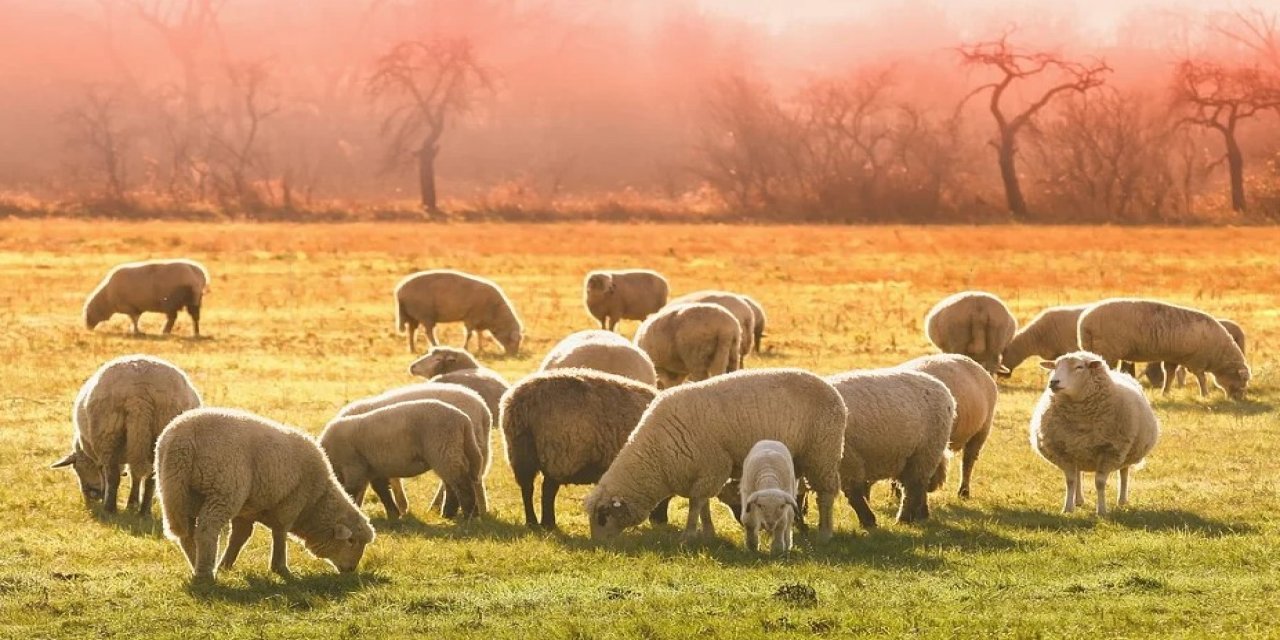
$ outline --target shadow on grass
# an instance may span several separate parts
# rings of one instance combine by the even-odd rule
[[[409,535],[432,539],[509,541],[519,539],[537,533],[521,524],[499,519],[491,515],[476,519],[452,521],[433,513],[425,521],[416,514],[411,512],[397,520],[391,520],[384,518],[374,518],[371,522],[380,535],[384,532],[395,535]]]
[[[281,607],[301,611],[309,610],[333,601],[339,601],[365,588],[388,584],[391,580],[375,572],[357,572],[352,574],[320,573],[285,579],[273,574],[257,574],[245,575],[245,584],[234,584],[199,582],[193,581],[188,583],[187,592],[199,600],[224,602],[243,605],[276,604]]]
[[[1109,514],[1100,518],[1093,513],[1092,502],[1087,506],[1077,509],[1076,513],[1069,515],[1048,508],[1041,510],[1007,507],[995,507],[987,511],[979,511],[961,506],[949,506],[946,511],[961,518],[976,519],[982,518],[995,520],[1002,526],[1028,530],[1055,531],[1083,531],[1096,529],[1101,522],[1108,522],[1131,529],[1154,532],[1181,531],[1209,538],[1214,538],[1253,533],[1257,531],[1256,526],[1247,523],[1216,520],[1183,510],[1173,509],[1146,509],[1127,507],[1112,510]]]
[[[145,517],[136,511],[123,511],[113,514],[106,513],[99,507],[93,510],[92,515],[98,522],[137,537],[143,537],[159,539],[163,537],[163,520],[157,512]],[[156,507],[152,509],[158,511]]]
[[[1261,415],[1273,412],[1277,408],[1273,402],[1247,398],[1243,400],[1231,400],[1222,395],[1221,391],[1216,391],[1205,400],[1197,395],[1172,396],[1160,396],[1158,392],[1152,399],[1153,406],[1159,409],[1169,411],[1183,411],[1189,414],[1206,413],[1241,417]]]

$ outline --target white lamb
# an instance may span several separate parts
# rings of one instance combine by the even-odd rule
[[[771,532],[771,553],[789,553],[792,546],[792,523],[800,511],[795,495],[797,487],[794,467],[790,451],[783,443],[773,440],[761,440],[752,447],[743,463],[743,472],[740,484],[741,503],[743,507],[741,521],[744,527],[747,548],[753,551],[758,550],[758,535],[762,528]]]

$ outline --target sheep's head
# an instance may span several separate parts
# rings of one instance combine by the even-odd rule
[[[109,309],[107,301],[101,289],[94,291],[86,301],[83,312],[86,329],[91,331],[95,329],[97,325],[109,319],[112,314]]]
[[[612,292],[614,288],[614,284],[611,275],[606,273],[593,273],[588,276],[585,286],[588,297],[595,296],[602,296]]]
[[[507,356],[518,356],[522,338],[522,330],[518,325],[509,329],[497,332],[494,335],[495,339],[501,344]]]
[[[625,499],[617,496],[607,496],[598,485],[596,490],[589,494],[585,502],[587,514],[590,520],[592,540],[608,540],[614,538],[626,528],[640,524],[648,513],[637,509]]]
[[[91,506],[104,498],[105,486],[102,467],[94,461],[77,445],[68,455],[51,465],[51,468],[65,468],[70,467],[76,474],[86,505]]]
[[[790,526],[799,511],[798,504],[794,496],[780,489],[765,489],[751,494],[743,506],[741,518],[742,524],[749,529],[758,530],[762,528],[771,531],[777,531]]]
[[[463,350],[451,347],[433,347],[428,353],[413,362],[409,368],[410,374],[429,379],[436,376],[460,370],[479,368],[478,363],[471,354]]]
[[[341,518],[330,527],[319,535],[304,539],[306,546],[312,554],[329,562],[341,573],[347,573],[355,571],[363,555],[366,546],[374,540],[375,534],[367,519],[353,505],[351,514]]]
[[[1041,361],[1041,367],[1052,372],[1049,379],[1048,388],[1053,394],[1075,399],[1081,397],[1100,380],[1109,378],[1109,367],[1099,356],[1086,352],[1076,352],[1059,357],[1056,361]]]
[[[1215,383],[1227,393],[1228,397],[1234,400],[1245,400],[1247,387],[1251,379],[1251,373],[1247,365],[1239,364],[1219,370],[1213,371]]]

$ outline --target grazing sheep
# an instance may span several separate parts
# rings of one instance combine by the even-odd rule
[[[541,371],[564,368],[586,368],[622,376],[650,386],[656,385],[656,372],[653,363],[646,353],[612,331],[598,330],[589,330],[574,333],[563,339],[550,351],[541,364]]]
[[[1166,374],[1174,375],[1178,385],[1182,386],[1185,382],[1185,369],[1182,365],[1171,362],[1153,362],[1147,364],[1144,374],[1153,387],[1163,387]],[[1243,354],[1246,350],[1246,337],[1241,327],[1236,323],[1228,319],[1219,318],[1218,320],[1227,331],[1240,349]],[[1201,388],[1207,388],[1206,381],[1201,373],[1197,378]]]
[[[752,447],[744,461],[740,488],[740,503],[744,505],[741,518],[745,531],[745,546],[752,551],[758,550],[758,535],[762,528],[771,532],[771,553],[789,553],[792,545],[792,523],[799,513],[799,506],[796,499],[797,482],[790,452],[784,444],[771,440],[762,440]]]
[[[472,389],[481,395],[489,409],[495,424],[499,414],[499,404],[502,396],[510,386],[504,377],[491,369],[481,366],[472,355],[464,350],[451,347],[439,346],[432,348],[423,356],[415,360],[410,366],[409,371],[411,375],[420,376],[431,381],[458,384]]]
[[[797,476],[806,478],[818,496],[819,541],[829,540],[832,534],[832,507],[840,485],[839,470],[847,410],[838,392],[818,376],[796,369],[766,369],[738,372],[664,391],[646,411],[634,432],[584,503],[594,539],[612,538],[625,528],[639,524],[659,501],[676,494],[690,498],[685,538],[695,535],[700,517],[704,535],[714,535],[709,502],[731,477],[741,477],[743,462],[754,443],[768,439],[780,441],[791,450]]]
[[[753,324],[754,352],[758,354],[762,349],[762,339],[764,335],[767,318],[762,306],[757,300],[745,295],[740,295],[743,301],[751,308],[753,315]]]
[[[257,521],[272,529],[271,570],[288,578],[285,538],[293,533],[313,555],[328,561],[341,572],[355,571],[366,546],[374,540],[374,531],[365,516],[339,485],[323,452],[313,439],[299,430],[239,410],[206,408],[189,411],[176,418],[159,437],[156,450],[160,497],[167,536],[180,545],[197,580],[214,580],[219,532],[230,522],[231,532],[219,569],[230,570]]]
[[[1200,383],[1201,396],[1208,396],[1208,387],[1202,374],[1207,371],[1214,375],[1215,382],[1232,399],[1243,399],[1251,376],[1242,351],[1225,327],[1210,315],[1198,310],[1153,300],[1133,299],[1108,299],[1092,305],[1082,313],[1078,324],[1079,343],[1082,350],[1097,354],[1109,363],[1121,360],[1136,362],[1165,361],[1179,363],[1196,376]],[[1168,393],[1172,376],[1165,376],[1162,393]]]
[[[670,305],[643,322],[637,330],[634,343],[649,356],[655,367],[659,389],[676,386],[687,379],[695,382],[738,369],[741,331],[738,321],[720,305],[700,304]]]
[[[666,305],[669,289],[667,280],[659,273],[649,270],[621,270],[617,271],[593,271],[587,274],[584,283],[584,300],[587,310],[600,324],[600,329],[613,331],[621,319],[643,320]]]
[[[139,319],[144,312],[162,312],[168,317],[162,332],[166,335],[171,333],[179,311],[185,308],[193,323],[193,335],[198,337],[202,300],[208,288],[209,275],[203,266],[191,260],[156,260],[122,264],[112,269],[88,297],[83,310],[86,327],[91,331],[98,325],[117,313],[123,313],[131,319],[133,334],[140,334]]]
[[[1001,365],[1001,355],[1017,330],[1017,322],[1001,300],[991,294],[978,291],[966,291],[949,296],[938,303],[930,310],[925,319],[927,338],[944,353],[962,354],[971,357],[993,375],[1009,373],[1008,369]]]
[[[51,467],[58,468],[70,466],[76,473],[83,496],[88,506],[102,498],[105,513],[116,513],[122,466],[128,464],[131,486],[125,509],[137,508],[144,517],[149,517],[155,488],[153,469],[155,442],[166,425],[177,415],[201,405],[201,399],[188,378],[179,368],[161,359],[142,355],[115,358],[101,366],[83,385],[75,401],[72,417],[76,431],[71,452]]]
[[[340,410],[334,419],[362,414],[403,402],[422,400],[437,400],[453,406],[463,412],[471,422],[474,437],[481,452],[484,463],[483,468],[486,475],[491,462],[490,432],[493,421],[492,415],[482,397],[471,389],[457,384],[431,381],[396,388],[375,396],[351,402]],[[443,515],[451,518],[455,516],[459,505],[455,497],[445,486],[438,490],[432,502],[433,508],[443,503]],[[390,485],[398,510],[402,513],[408,513],[408,503],[401,479],[397,477],[390,480]]]
[[[1020,328],[1005,348],[1000,362],[1010,373],[1030,356],[1051,360],[1079,349],[1077,327],[1080,314],[1086,309],[1087,305],[1049,307],[1043,310],[1026,325]]]
[[[920,357],[904,363],[900,368],[922,372],[941,380],[947,387],[956,403],[956,416],[950,431],[949,447],[952,452],[962,452],[962,476],[958,491],[958,497],[965,498],[970,496],[970,484],[976,461],[992,428],[997,401],[998,391],[995,382],[985,369],[966,356],[951,354],[940,354]]]
[[[956,403],[947,387],[938,379],[922,372],[900,369],[881,369],[848,372],[826,378],[840,394],[849,410],[840,473],[843,490],[864,529],[876,527],[876,518],[868,503],[870,486],[878,480],[892,479],[901,487],[902,497],[896,520],[904,524],[929,518],[927,493],[940,487],[945,480],[947,465],[945,452],[956,414]]]
[[[613,461],[657,393],[653,387],[619,376],[586,369],[558,369],[534,374],[517,383],[503,399],[501,419],[507,454],[523,499],[526,524],[532,527],[540,524],[533,503],[534,483],[538,474],[542,474],[541,525],[548,529],[556,528],[555,499],[560,486],[568,484],[590,484],[596,482]],[[651,514],[651,518],[665,523],[666,505],[664,500]]]
[[[1030,423],[1030,441],[1033,449],[1064,472],[1066,488],[1063,511],[1069,514],[1083,498],[1079,477],[1082,471],[1094,471],[1097,494],[1097,515],[1103,515],[1107,512],[1105,488],[1109,474],[1118,470],[1120,475],[1119,506],[1127,504],[1129,470],[1138,466],[1156,444],[1159,434],[1159,424],[1150,404],[1136,380],[1130,376],[1110,369],[1101,356],[1081,351],[1062,356],[1053,362],[1042,362],[1041,367],[1052,371],[1047,388],[1036,405]]]
[[[707,290],[690,293],[675,299],[669,303],[669,307],[684,304],[702,303],[720,306],[733,315],[739,324],[741,332],[740,345],[740,355],[743,359],[753,350],[756,332],[755,325],[755,313],[752,307],[743,296],[733,293],[722,291]],[[741,368],[741,359],[739,359],[739,368]]]
[[[522,326],[510,301],[499,287],[490,280],[452,270],[436,270],[415,273],[403,279],[394,290],[397,303],[397,326],[400,331],[407,331],[410,353],[416,352],[415,335],[419,325],[423,326],[431,346],[439,345],[435,332],[435,326],[440,323],[463,322],[465,327],[464,350],[468,347],[472,335],[477,334],[477,349],[481,347],[482,332],[489,331],[509,356],[517,356],[522,339]]]
[[[416,476],[432,470],[442,479],[451,495],[456,496],[464,517],[481,516],[488,510],[483,482],[484,462],[470,418],[455,406],[436,400],[417,400],[394,404],[364,413],[334,419],[326,427],[318,440],[330,461],[337,479],[357,505],[361,505],[367,488],[371,485],[386,509],[388,518],[397,519],[402,514],[390,487],[390,480]]]

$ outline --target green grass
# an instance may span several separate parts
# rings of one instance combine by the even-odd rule
[[[0,543],[0,637],[471,637],[532,638],[823,636],[1026,637],[1272,637],[1280,607],[1280,485],[1276,371],[1280,322],[1276,229],[1218,230],[955,228],[797,228],[564,225],[102,225],[0,222],[0,352],[7,356],[0,410],[0,508],[8,523]],[[971,500],[955,498],[956,465],[946,489],[931,496],[933,519],[921,527],[896,526],[888,491],[878,486],[872,501],[885,526],[869,534],[858,529],[847,505],[839,504],[835,541],[814,547],[801,536],[790,559],[773,559],[745,552],[727,509],[716,507],[717,540],[684,547],[675,528],[639,527],[608,546],[590,542],[580,506],[585,486],[561,491],[558,535],[524,529],[516,487],[499,455],[488,480],[493,517],[460,525],[423,513],[431,478],[407,482],[415,511],[407,521],[388,523],[375,500],[366,505],[379,534],[356,575],[341,576],[291,543],[293,582],[267,571],[269,536],[259,528],[236,566],[211,587],[191,586],[180,550],[162,537],[158,521],[85,511],[70,472],[46,469],[70,445],[70,405],[81,383],[106,359],[133,351],[158,354],[187,369],[210,405],[236,405],[315,432],[348,400],[411,381],[403,338],[394,333],[390,289],[408,271],[444,265],[484,274],[504,285],[530,329],[522,357],[488,361],[513,380],[532,370],[558,337],[591,324],[579,300],[581,277],[589,268],[648,265],[669,275],[675,293],[712,286],[743,290],[762,300],[772,317],[765,354],[750,366],[800,366],[823,373],[895,363],[928,351],[920,320],[936,299],[961,288],[983,288],[1003,296],[1024,322],[1043,306],[1127,293],[1168,298],[1239,320],[1249,334],[1255,385],[1246,403],[1198,398],[1190,388],[1152,399],[1164,427],[1160,444],[1133,482],[1130,505],[1101,520],[1087,511],[1061,515],[1061,474],[1029,449],[1028,416],[1044,380],[1030,362],[1002,387],[996,427],[979,462]],[[88,334],[78,318],[83,297],[115,262],[183,254],[204,261],[215,277],[203,324],[210,338],[192,341],[184,318],[175,338],[129,338],[123,317]],[[157,332],[162,318],[149,316],[143,328]],[[446,328],[443,338],[457,343],[461,331]],[[683,502],[677,499],[672,521],[683,519]]]

